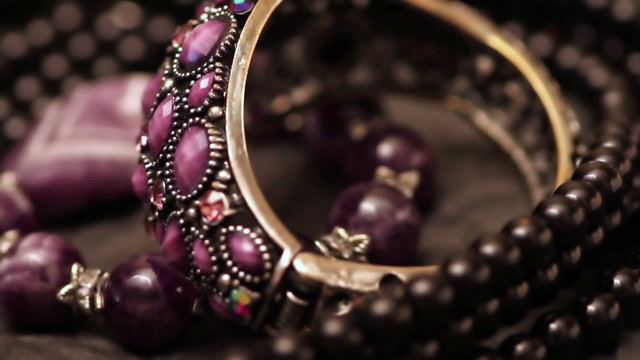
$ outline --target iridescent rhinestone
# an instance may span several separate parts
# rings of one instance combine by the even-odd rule
[[[165,187],[164,182],[160,180],[156,180],[153,185],[151,191],[150,196],[150,200],[153,205],[159,210],[163,210],[166,200],[165,191]]]
[[[255,3],[251,0],[231,0],[230,3],[230,7],[231,11],[237,14],[242,14],[246,13],[252,9],[254,4]]]
[[[243,287],[232,290],[230,295],[231,305],[233,312],[237,315],[246,318],[252,315],[253,306],[255,305],[255,294]]]
[[[204,221],[212,225],[218,224],[224,219],[229,208],[229,202],[226,195],[221,192],[213,190],[209,190],[202,198],[200,202],[200,212]]]

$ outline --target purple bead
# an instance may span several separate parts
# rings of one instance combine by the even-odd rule
[[[173,96],[169,95],[158,106],[149,122],[148,128],[149,134],[149,147],[152,155],[156,157],[159,155],[167,140],[168,140],[172,124],[174,107],[174,100]]]
[[[208,163],[209,149],[209,143],[208,136],[205,129],[199,126],[194,126],[185,131],[177,147],[176,151],[174,167],[177,187],[183,194],[188,194],[196,190],[200,182],[204,178]]]
[[[228,236],[229,251],[232,261],[243,271],[253,274],[260,274],[264,269],[264,263],[262,259],[262,255],[254,241],[249,235],[242,232],[231,232]]]
[[[144,116],[147,117],[151,115],[151,110],[156,100],[156,96],[160,91],[162,87],[163,71],[160,71],[154,76],[150,79],[144,91],[142,98],[142,108]]]
[[[207,99],[212,88],[215,83],[215,74],[211,72],[203,76],[195,82],[191,89],[189,94],[188,101],[189,105],[193,107],[199,107],[203,106],[206,99]]]
[[[38,229],[38,222],[33,211],[32,205],[29,200],[21,197],[16,192],[0,189],[0,234],[10,230],[17,230],[21,233],[28,233]]]
[[[200,65],[207,57],[211,55],[218,49],[230,30],[231,24],[229,19],[225,17],[213,19],[194,28],[192,32],[187,36],[183,44],[183,49],[180,55],[180,61],[187,69],[192,70]]]
[[[133,175],[132,180],[132,184],[134,191],[139,198],[145,200],[149,199],[149,194],[147,182],[148,181],[147,177],[147,173],[143,165],[139,165]]]
[[[187,253],[184,241],[184,238],[181,231],[180,226],[177,220],[172,220],[167,227],[166,231],[164,234],[162,242],[162,250],[165,257],[175,268],[183,272],[187,270],[188,264]]]
[[[340,195],[333,207],[330,216],[330,223],[331,227],[339,226],[344,228],[351,234],[366,234],[371,236],[372,242],[368,258],[372,263],[391,265],[406,265],[414,259],[418,244],[421,223],[419,212],[413,202],[405,197],[400,191],[387,185],[375,183],[364,183],[352,186]]]
[[[212,272],[213,263],[210,255],[208,250],[206,246],[202,240],[198,240],[194,242],[193,249],[193,254],[194,262],[197,268],[204,274],[211,274]]]
[[[0,262],[0,310],[5,320],[15,328],[24,329],[50,329],[63,326],[69,323],[71,315],[71,309],[57,300],[57,292],[70,281],[70,270],[73,263],[84,263],[78,250],[63,239],[55,235],[43,233],[33,233],[20,240]]]
[[[192,283],[160,256],[148,254],[141,254],[133,257],[121,264],[112,271],[109,282],[105,291],[105,305],[104,314],[106,322],[123,344],[134,349],[146,351],[155,351],[172,345],[187,331],[192,319],[192,311],[196,297],[196,292]]]
[[[351,129],[354,124],[359,121],[368,122],[375,116],[379,116],[382,112],[376,100],[371,98],[355,98],[347,100],[342,99],[329,101],[319,106],[312,111],[305,113],[305,127],[304,131],[307,144],[314,156],[328,165],[335,166],[343,163],[345,154],[352,142]]]
[[[434,155],[422,138],[407,128],[396,126],[392,126],[373,131],[361,141],[353,145],[347,155],[345,170],[351,180],[355,182],[368,181],[374,178],[376,169],[381,166],[385,166],[398,173],[416,170],[420,175],[420,182],[414,195],[416,202],[420,205],[425,207],[429,205],[434,195]]]

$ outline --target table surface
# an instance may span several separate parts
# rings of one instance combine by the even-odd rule
[[[462,247],[479,234],[497,230],[510,218],[527,213],[531,206],[526,189],[520,175],[508,157],[464,120],[432,104],[420,104],[405,98],[392,98],[386,102],[392,117],[401,122],[418,123],[416,130],[424,134],[433,146],[438,162],[439,198],[434,207],[425,217],[421,247],[421,262],[438,263],[448,254]],[[86,320],[71,332],[54,334],[28,334],[11,332],[0,320],[0,360],[25,360],[36,359],[59,360],[87,359],[122,360],[145,358],[160,359],[205,359],[210,360],[221,359],[227,350],[234,347],[250,347],[264,336],[208,315],[196,320],[196,325],[184,344],[166,353],[148,357],[141,357],[124,350],[108,336],[108,332],[98,321]],[[326,215],[331,203],[343,185],[329,182],[322,170],[315,166],[302,149],[294,143],[254,145],[252,155],[261,184],[277,212],[292,228],[302,230],[305,234],[316,235],[324,230]],[[143,211],[138,205],[115,204],[103,213],[68,224],[61,224],[54,230],[63,234],[79,246],[91,266],[110,269],[127,256],[143,251],[158,251],[158,246],[146,236],[142,223]],[[635,332],[624,338],[623,345],[616,355],[601,359],[640,359],[640,333]],[[300,198],[311,199],[301,204],[295,201]]]

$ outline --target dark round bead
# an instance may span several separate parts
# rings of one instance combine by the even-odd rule
[[[196,291],[191,282],[175,269],[163,258],[157,255],[143,254],[133,257],[117,266],[112,272],[105,293],[105,320],[122,343],[137,350],[146,351],[156,351],[172,345],[185,333],[191,322],[193,306],[196,299]]]
[[[595,147],[608,148],[616,150],[626,155],[626,157],[632,161],[632,163],[637,162],[638,150],[637,144],[635,144],[630,140],[628,136],[617,134],[609,133],[605,133],[600,135],[596,143]]]
[[[605,290],[610,291],[619,303],[624,313],[625,324],[629,327],[637,326],[640,322],[640,274],[635,270],[630,268],[624,267],[609,275],[608,280],[605,285]]]
[[[494,275],[499,275],[496,279],[495,285],[501,289],[521,281],[524,275],[524,268],[522,265],[522,252],[513,239],[507,235],[503,234],[492,234],[483,236],[475,240],[471,245],[471,250],[490,265]]]
[[[405,283],[397,276],[392,274],[388,274],[383,277],[380,281],[379,286],[379,292],[386,296],[389,296],[398,299],[403,299],[407,294],[408,289]]]
[[[329,316],[320,319],[313,332],[313,341],[315,349],[317,349],[319,358],[324,358],[349,359],[358,358],[364,346],[364,334],[358,327],[354,326],[352,317],[346,316]]]
[[[49,330],[69,324],[71,316],[70,308],[58,301],[57,292],[70,281],[71,275],[70,269],[75,262],[83,264],[83,260],[78,250],[62,238],[55,235],[44,233],[33,233],[21,239],[10,248],[6,256],[0,260],[0,310],[4,319],[14,328],[25,330]]]
[[[366,97],[356,97],[345,99],[332,99],[318,106],[314,110],[305,113],[305,126],[304,130],[306,141],[312,153],[319,159],[328,165],[337,166],[343,163],[344,157],[352,142],[354,128],[367,123],[377,116],[381,116],[382,112],[377,99]]]
[[[422,339],[436,334],[445,324],[449,320],[452,313],[454,298],[454,292],[453,288],[445,279],[438,275],[422,275],[411,280],[408,285],[408,298],[415,312],[418,337]]]
[[[406,357],[407,360],[437,360],[442,359],[442,348],[439,341],[435,339],[429,339],[412,344],[408,354]]]
[[[598,227],[592,231],[587,235],[583,244],[583,248],[585,255],[590,255],[596,253],[601,247],[604,242],[605,238],[605,233],[603,227]]]
[[[355,182],[368,181],[374,179],[377,168],[384,166],[399,174],[414,171],[420,176],[420,182],[415,190],[414,199],[422,207],[428,206],[432,201],[434,195],[435,177],[434,155],[423,139],[413,131],[404,127],[393,125],[373,130],[363,139],[353,145],[347,155],[345,166],[345,170],[351,180]]]
[[[442,359],[466,359],[473,355],[474,347],[476,339],[473,333],[474,325],[474,320],[470,317],[465,317],[463,318],[452,321],[441,336],[442,354]]]
[[[399,353],[402,349],[406,349],[415,332],[414,321],[414,314],[412,309],[408,302],[380,294],[376,294],[365,301],[362,315],[364,325],[363,329],[366,337],[375,348],[378,358],[386,358]]]
[[[580,164],[574,173],[573,179],[587,182],[594,186],[601,194],[605,203],[606,212],[614,208],[621,202],[624,185],[622,178],[617,172],[605,163],[598,161],[591,161]]]
[[[548,349],[542,340],[531,335],[523,334],[517,334],[511,336],[504,340],[500,348],[505,359],[514,360],[546,360],[550,359]]]
[[[552,358],[557,359],[580,359],[584,357],[585,346],[582,328],[577,318],[569,314],[547,313],[540,317],[535,326],[536,333],[542,338],[546,345]]]
[[[585,210],[580,206],[571,200],[561,195],[556,194],[542,201],[534,210],[534,214],[546,222],[552,230],[554,237],[558,246],[563,249],[573,248],[583,240],[587,233],[587,222]]]
[[[581,272],[584,264],[583,252],[581,246],[577,246],[572,249],[566,251],[562,254],[558,263],[559,269],[561,276],[561,280],[566,284],[571,284],[577,279]]]
[[[610,148],[598,147],[590,150],[582,160],[582,162],[598,161],[606,164],[616,171],[624,179],[628,178],[632,169],[632,162],[626,157],[624,152]]]
[[[456,306],[454,310],[459,313],[464,313],[473,309],[479,304],[488,299],[491,294],[492,288],[491,270],[489,266],[476,255],[469,253],[462,253],[451,257],[445,261],[441,268],[442,275],[450,281],[454,288],[456,294],[455,298]]]
[[[315,360],[314,350],[305,340],[300,334],[281,333],[277,335],[275,339],[272,341],[272,345],[268,354],[267,358],[271,360]]]
[[[474,350],[473,358],[471,359],[476,360],[502,360],[504,359],[500,353],[494,350],[483,348],[482,348]]]
[[[537,272],[530,282],[531,290],[531,298],[533,303],[537,305],[543,305],[548,303],[555,298],[558,292],[560,284],[560,274],[558,265],[554,263],[547,267]]]
[[[532,217],[523,217],[509,222],[504,228],[502,232],[512,237],[521,250],[524,264],[530,270],[545,266],[550,264],[556,252],[551,230],[542,220]]]
[[[500,327],[501,323],[500,312],[501,306],[500,299],[494,298],[480,305],[477,309],[474,316],[474,333],[477,339],[483,339],[493,334]]]
[[[530,295],[531,297],[531,289],[528,282],[523,282],[518,285],[509,288],[502,297],[500,311],[503,321],[508,324],[512,324],[520,320],[525,316],[529,309],[531,302]]]
[[[406,265],[414,259],[418,245],[421,223],[420,215],[418,210],[411,200],[407,199],[399,190],[387,185],[375,183],[353,185],[341,194],[331,210],[330,223],[331,228],[336,226],[343,227],[351,234],[368,234],[371,238],[371,246],[369,254],[369,260],[374,263],[392,265]]]
[[[604,204],[602,196],[593,185],[583,181],[577,181],[573,180],[565,183],[558,188],[555,193],[566,197],[578,203],[586,212],[588,222],[590,231],[597,227],[602,225],[604,213]]]
[[[623,326],[623,322],[620,305],[616,299],[610,294],[601,294],[593,297],[582,299],[578,307],[577,314],[583,325],[587,344],[591,351],[602,353],[606,353],[614,351],[618,347]]]

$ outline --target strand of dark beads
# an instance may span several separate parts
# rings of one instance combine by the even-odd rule
[[[623,217],[631,217],[637,208],[630,199],[636,189],[625,192],[625,186],[633,177],[635,167],[621,166],[629,162],[635,164],[637,152],[628,148],[638,146],[637,130],[623,124],[609,123],[599,132],[598,140],[576,171],[573,178],[537,207],[533,216],[516,220],[507,225],[502,235],[481,238],[472,245],[470,251],[447,260],[440,274],[413,279],[407,286],[387,286],[379,293],[366,300],[351,316],[339,317],[329,316],[319,320],[310,336],[298,338],[289,335],[275,340],[272,348],[274,359],[346,358],[398,358],[404,356],[411,359],[452,358],[500,358],[497,353],[478,353],[476,347],[480,322],[486,326],[483,336],[492,333],[503,323],[511,323],[525,316],[531,304],[549,303],[559,290],[561,278],[568,285],[579,276],[584,255],[596,259],[605,247],[613,247],[619,258],[621,250],[615,248],[616,241],[604,243],[604,233],[609,233],[608,239],[615,239]],[[574,334],[577,326],[583,326],[594,351],[610,350],[616,343],[617,325],[621,320],[617,296],[632,298],[635,291],[633,273],[625,268],[616,273],[619,280],[611,285],[612,294],[598,294],[582,300],[577,315],[578,322],[570,315],[546,315],[537,322],[538,336],[516,335],[506,339],[500,350],[505,359],[546,359],[567,347],[567,352],[576,350],[565,343],[555,344],[551,340],[569,336],[550,331],[549,324],[555,324]],[[516,266],[516,259],[521,260],[524,268],[536,269],[536,264],[541,264],[534,278],[504,292],[504,297],[513,301],[507,302],[489,298],[489,293],[521,278],[520,271],[510,271]],[[513,246],[506,246],[507,233],[516,239],[520,257]],[[475,317],[458,315],[461,308],[470,311],[477,309]],[[615,150],[615,156],[602,156],[603,148]],[[625,285],[619,285],[620,277],[625,277]]]

